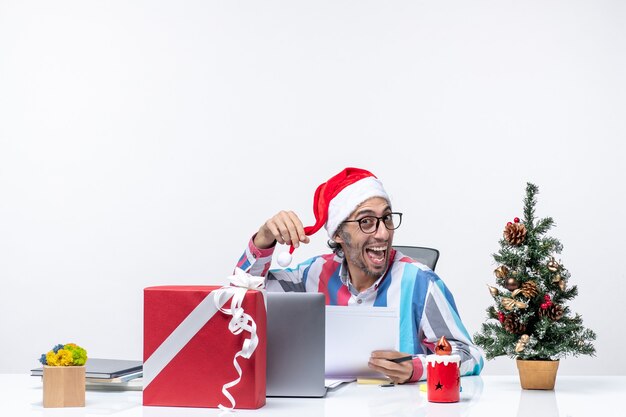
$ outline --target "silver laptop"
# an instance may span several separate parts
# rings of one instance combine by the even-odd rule
[[[267,292],[267,367],[266,396],[271,397],[322,397],[326,394],[325,379],[325,296],[321,293],[277,293]]]

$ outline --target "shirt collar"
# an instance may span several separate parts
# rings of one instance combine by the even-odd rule
[[[342,261],[340,269],[340,277],[341,281],[348,289],[352,295],[358,295],[364,293],[369,293],[377,291],[378,287],[389,269],[389,265],[383,274],[368,288],[360,293],[352,284],[349,275],[349,269],[345,257],[340,258]]]

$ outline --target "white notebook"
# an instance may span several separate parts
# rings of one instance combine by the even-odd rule
[[[367,366],[372,350],[398,350],[399,336],[399,316],[397,308],[385,307],[336,306],[326,306],[326,351],[325,374],[327,378],[381,377],[382,374],[373,371]]]

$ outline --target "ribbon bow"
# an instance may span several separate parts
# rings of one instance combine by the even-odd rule
[[[260,290],[264,288],[264,284],[265,280],[264,277],[253,276],[247,273],[239,268],[235,268],[235,274],[227,278],[233,286],[253,290]]]
[[[506,297],[502,297],[501,299],[501,303],[504,308],[509,311],[516,307],[520,309],[524,309],[528,307],[526,303],[519,301]]]
[[[232,407],[226,407],[221,404],[218,407],[223,411],[231,411],[234,409],[236,402],[234,398],[227,389],[234,387],[240,382],[242,375],[242,370],[237,361],[238,356],[249,359],[256,348],[259,341],[256,331],[257,326],[251,316],[244,311],[242,304],[247,290],[262,290],[264,287],[264,278],[250,275],[239,268],[235,268],[235,274],[227,278],[230,282],[232,286],[226,286],[216,290],[214,300],[216,307],[222,312],[228,315],[232,316],[228,327],[230,332],[234,335],[238,335],[245,331],[250,332],[250,337],[244,340],[241,350],[234,355],[233,364],[239,375],[236,379],[223,385],[222,392],[230,401]],[[225,302],[232,297],[230,308],[228,309],[222,307]]]

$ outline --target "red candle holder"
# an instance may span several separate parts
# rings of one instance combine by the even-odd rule
[[[444,403],[457,402],[460,400],[460,372],[459,367],[461,359],[459,355],[428,355],[427,358],[428,363],[427,368],[427,393],[428,401]]]

